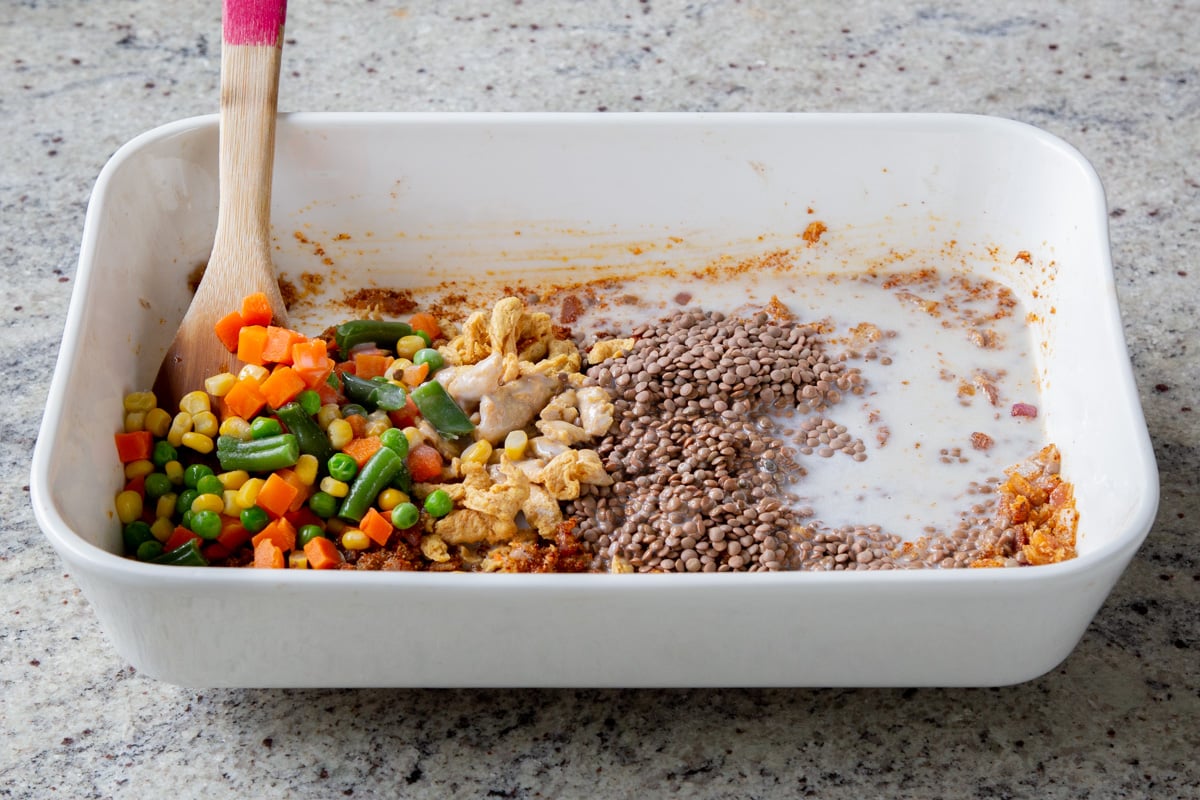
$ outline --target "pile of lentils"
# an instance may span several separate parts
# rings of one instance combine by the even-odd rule
[[[862,393],[861,374],[827,353],[815,328],[781,315],[762,312],[745,317],[688,309],[634,330],[635,345],[629,353],[590,368],[587,379],[611,391],[617,422],[595,447],[615,483],[606,487],[590,486],[563,512],[579,520],[576,532],[602,557],[625,560],[638,572],[769,571],[800,568],[813,557],[810,536],[798,517],[787,486],[802,477],[804,470],[794,459],[798,448],[778,436],[778,420],[822,410],[840,401],[845,393]],[[835,432],[836,446],[862,458],[861,444]]]

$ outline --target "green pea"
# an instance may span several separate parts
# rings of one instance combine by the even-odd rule
[[[201,510],[191,513],[190,528],[196,535],[205,540],[214,540],[221,534],[222,524],[219,514],[209,510]]]
[[[381,443],[385,446],[393,450],[402,458],[406,458],[409,451],[409,444],[408,439],[401,429],[393,427],[385,430],[380,436]]]
[[[125,546],[127,552],[136,552],[139,547],[144,543],[155,539],[148,524],[140,520],[136,520],[123,527],[122,533]]]
[[[176,513],[181,515],[189,511],[195,498],[199,496],[200,492],[194,488],[189,488],[178,494],[176,502]]]
[[[319,411],[322,404],[319,393],[311,389],[306,389],[298,395],[297,400],[304,411],[310,416],[316,415]]]
[[[410,528],[418,522],[419,518],[419,510],[416,505],[410,502],[405,502],[399,504],[393,508],[391,515],[391,522],[396,528],[404,530]]]
[[[416,330],[413,334],[418,336],[424,340],[426,349],[432,346],[432,339],[428,333],[422,330]]]
[[[184,484],[187,489],[196,489],[199,481],[202,477],[215,474],[212,468],[204,464],[193,464],[184,469]]]
[[[206,494],[221,495],[225,489],[219,478],[214,475],[205,475],[197,482],[196,489],[200,494]]]
[[[191,529],[191,520],[193,512],[189,508],[182,513],[179,524],[184,528]]]
[[[161,469],[169,462],[178,459],[178,450],[165,440],[159,440],[154,446],[151,459],[155,466]]]
[[[283,433],[282,426],[278,420],[271,417],[259,416],[254,419],[250,425],[251,439],[261,439],[279,435]]]
[[[338,506],[338,499],[332,495],[322,491],[318,491],[309,498],[308,505],[310,509],[319,517],[326,519],[333,517],[336,513]]]
[[[440,352],[432,348],[426,347],[416,352],[412,360],[415,365],[428,364],[429,368],[429,375],[433,375],[444,366],[444,359]]]
[[[453,508],[453,502],[449,494],[445,490],[439,489],[430,493],[425,499],[424,508],[429,515],[435,518],[440,518],[446,516]]]
[[[269,516],[266,511],[259,506],[255,505],[241,511],[239,517],[241,524],[246,530],[252,534],[260,532],[269,523]]]
[[[337,453],[328,460],[327,465],[330,476],[339,481],[348,482],[352,480],[359,471],[358,465],[354,458],[345,453]]]
[[[308,524],[301,527],[297,533],[299,546],[302,547],[315,538],[324,538],[324,532],[320,525],[312,524]]]
[[[147,498],[154,500],[172,491],[174,487],[170,480],[165,474],[156,472],[146,476],[144,488]]]
[[[139,545],[136,551],[136,559],[143,561],[149,561],[161,555],[163,551],[163,545],[154,538]]]

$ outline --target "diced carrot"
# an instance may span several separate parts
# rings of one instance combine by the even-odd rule
[[[374,508],[370,508],[359,522],[359,527],[372,541],[381,546],[385,546],[393,530],[391,522]]]
[[[261,568],[283,569],[285,563],[282,549],[272,543],[270,539],[264,539],[255,544],[253,567]]]
[[[318,394],[323,404],[335,403],[340,405],[343,398],[341,392],[326,381],[323,380],[315,385],[310,384],[310,388],[313,388]]]
[[[255,503],[275,517],[279,517],[286,513],[298,493],[296,487],[273,472],[267,479],[259,491]]]
[[[172,534],[163,545],[164,552],[168,552],[177,548],[193,540],[201,540],[192,531],[182,526],[176,526]]]
[[[354,358],[356,375],[361,378],[368,379],[384,375],[392,360],[391,356],[385,354],[369,353],[357,353]]]
[[[273,473],[297,490],[296,496],[289,505],[285,516],[301,508],[307,500],[311,492],[311,487],[305,484],[298,476],[293,469],[287,468],[282,468]]]
[[[440,475],[442,470],[443,460],[441,454],[432,446],[425,444],[421,444],[411,450],[408,456],[408,467],[413,480],[419,482],[428,481]]]
[[[153,449],[153,436],[151,432],[143,430],[126,433],[115,433],[114,438],[119,460],[123,463],[128,463],[139,460],[150,459]]]
[[[351,414],[345,417],[346,422],[351,426],[354,437],[360,437],[365,435],[367,421],[365,417],[360,414]]]
[[[292,362],[294,367],[299,370],[323,368],[328,357],[327,342],[323,339],[316,338],[312,339],[305,339],[292,344]]]
[[[309,567],[313,569],[330,569],[335,568],[342,563],[342,556],[333,542],[325,537],[315,537],[303,546],[303,550],[308,561]]]
[[[305,337],[296,331],[281,327],[273,326],[267,326],[267,338],[263,353],[264,362],[291,364],[293,360],[292,348],[295,343],[305,341]]]
[[[424,312],[418,312],[411,317],[409,324],[416,331],[422,331],[428,334],[431,340],[437,340],[441,334],[440,328],[435,318],[431,314]]]
[[[406,393],[406,406],[402,409],[388,412],[388,415],[394,426],[402,428],[412,426],[419,415],[419,410],[412,398],[411,395]]]
[[[270,304],[265,294],[258,292],[247,296],[243,299],[241,313],[245,325],[267,326],[272,322],[273,314]]]
[[[341,451],[353,457],[361,469],[383,445],[379,436],[363,436],[352,439]]]
[[[355,369],[356,371],[355,363],[352,359],[347,361],[337,362],[335,365],[335,370],[340,373],[345,372],[352,374],[356,374]]]
[[[201,553],[207,560],[212,561],[227,558],[233,553],[233,549],[230,548],[218,541],[213,541],[202,548]]]
[[[245,542],[249,540],[251,535],[237,519],[232,518],[228,518],[223,521],[221,533],[217,536],[217,541],[229,549],[231,552],[242,546]]]
[[[216,334],[224,346],[231,352],[237,352],[239,332],[245,323],[240,312],[234,311],[219,320],[215,325]]]
[[[263,407],[267,401],[258,383],[251,378],[247,377],[238,381],[222,399],[226,410],[232,415],[248,420],[252,419]]]
[[[124,487],[124,491],[133,491],[144,497],[145,493],[145,475],[139,475],[127,481]]]
[[[272,521],[251,539],[256,551],[263,540],[270,541],[284,552],[289,552],[295,548],[296,536],[296,530],[286,518],[281,517]]]
[[[429,363],[422,363],[422,364],[406,367],[403,372],[403,382],[411,387],[417,387],[425,380],[429,372]]]
[[[292,367],[285,365],[278,365],[263,382],[260,387],[262,393],[270,406],[277,409],[294,399],[300,392],[307,388],[305,381],[300,377]]]
[[[263,353],[267,339],[267,328],[260,325],[245,325],[239,331],[238,337],[237,354],[238,359],[248,364],[260,365],[264,364]]]
[[[323,527],[323,520],[304,504],[301,504],[301,506],[286,513],[284,517],[298,530],[304,526],[310,524],[318,525]]]

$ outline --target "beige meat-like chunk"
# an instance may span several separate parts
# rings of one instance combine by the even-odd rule
[[[579,419],[578,423],[590,437],[598,438],[606,434],[613,423],[615,410],[609,394],[603,387],[594,386],[580,388],[576,392],[576,403],[579,413]]]
[[[439,371],[435,378],[459,405],[465,409],[474,409],[482,398],[499,387],[504,366],[504,360],[501,354],[493,353],[473,364],[445,368]]]
[[[548,420],[542,419],[535,423],[537,427],[545,437],[565,445],[570,446],[586,441],[590,438],[582,427],[563,420]]]
[[[485,439],[495,446],[512,430],[523,428],[544,408],[557,386],[557,381],[543,375],[529,375],[503,385],[494,392],[482,398],[479,408],[480,419],[476,429],[476,438]]]
[[[484,513],[490,516],[510,520],[514,519],[521,510],[530,493],[530,482],[524,473],[505,457],[499,467],[505,480],[494,482],[488,472],[480,465],[473,465],[464,478],[465,496],[462,502],[463,507]]]
[[[570,375],[578,374],[581,367],[581,357],[577,347],[569,340],[563,340],[551,338],[549,342],[548,351],[543,359],[535,362],[528,360],[520,362],[522,374],[538,373],[553,376],[563,373]]]
[[[588,353],[588,363],[594,365],[611,358],[619,357],[629,353],[633,348],[636,341],[632,338],[622,338],[597,341],[590,349]]]
[[[542,410],[539,415],[541,420],[565,421],[569,423],[575,423],[579,416],[579,412],[576,406],[576,392],[572,389],[566,389],[552,398]]]
[[[514,521],[497,518],[473,509],[461,508],[452,511],[435,524],[434,533],[449,545],[466,545],[482,543],[496,544],[509,541],[518,530]]]
[[[594,450],[567,450],[554,457],[540,472],[535,482],[542,485],[556,500],[573,500],[579,497],[581,483],[602,486],[612,485],[613,480],[606,472],[598,455]]]
[[[556,530],[563,520],[561,509],[557,500],[543,487],[534,484],[529,487],[529,493],[521,508],[528,523],[537,530],[541,537],[553,540]]]
[[[439,349],[447,363],[454,365],[468,365],[477,363],[492,353],[489,337],[489,315],[481,310],[471,314],[464,324],[462,332]]]

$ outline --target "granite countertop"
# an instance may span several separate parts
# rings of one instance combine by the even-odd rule
[[[283,110],[848,111],[956,111],[998,115],[1032,123],[1074,144],[1096,166],[1106,186],[1118,291],[1135,372],[1161,471],[1162,503],[1153,531],[1072,655],[1050,674],[1018,687],[980,690],[408,691],[194,691],[142,678],[112,650],[89,605],[34,523],[28,496],[29,460],[70,296],[88,194],[103,163],[123,141],[164,122],[216,110],[218,92],[219,4],[155,0],[79,3],[29,0],[8,4],[0,24],[0,104],[1,297],[9,356],[2,358],[0,465],[7,490],[0,495],[0,797],[411,796],[996,797],[1200,797],[1200,563],[1196,559],[1200,425],[1196,245],[1200,222],[1200,7],[1196,2],[856,2],[835,3],[512,0],[501,3],[358,0],[291,3],[280,100]]]

